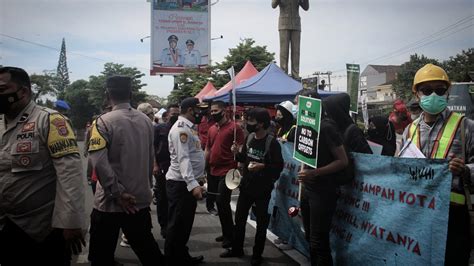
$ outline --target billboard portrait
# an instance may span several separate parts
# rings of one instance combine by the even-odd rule
[[[153,0],[152,5],[151,23],[152,27],[151,32],[151,75],[162,74],[177,74],[181,73],[188,68],[205,68],[209,65],[210,55],[210,46],[209,27],[210,23],[209,4],[208,0]]]

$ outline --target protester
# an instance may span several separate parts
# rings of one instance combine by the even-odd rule
[[[168,105],[166,113],[169,113],[169,119],[167,123],[161,123],[154,126],[154,139],[155,161],[153,172],[155,178],[154,195],[157,204],[157,218],[160,225],[160,232],[162,237],[166,239],[166,231],[168,219],[168,199],[166,193],[166,174],[170,165],[170,155],[169,150],[168,135],[171,128],[178,119],[179,113],[179,106],[175,104]]]
[[[138,105],[137,110],[143,113],[148,117],[149,117],[152,122],[154,121],[154,111],[152,105],[148,103],[142,103]]]
[[[131,88],[131,78],[124,76],[112,76],[106,80],[106,94],[113,108],[111,112],[101,115],[96,121],[89,146],[90,158],[99,178],[91,218],[89,259],[92,265],[114,265],[114,253],[120,228],[122,230],[135,253],[143,265],[164,265],[164,258],[151,231],[152,225],[150,212],[153,160],[153,130],[151,121],[148,117],[130,106]]]
[[[323,100],[323,105],[326,113],[329,118],[336,122],[336,128],[339,133],[343,139],[343,143],[348,151],[361,153],[372,154],[372,151],[366,140],[362,130],[359,129],[352,119],[349,114],[350,104],[350,96],[344,92],[339,94],[333,95],[328,97]]]
[[[423,111],[418,119],[409,125],[403,135],[403,147],[401,153],[402,158],[405,151],[414,147],[418,148],[426,158],[449,159],[449,169],[452,174],[452,179],[445,259],[445,265],[468,265],[471,250],[470,227],[470,218],[463,185],[471,184],[474,176],[474,121],[471,120],[451,111],[447,107],[447,100],[451,85],[449,78],[443,69],[433,64],[427,64],[416,72],[413,83],[412,90]]]
[[[209,165],[210,171],[208,177],[208,194],[213,193],[210,191],[216,191],[217,195],[216,200],[219,218],[222,230],[222,235],[215,240],[222,243],[222,247],[227,248],[231,247],[233,236],[233,229],[234,225],[230,203],[232,191],[228,189],[225,183],[225,175],[231,169],[237,168],[237,163],[231,150],[231,146],[235,143],[238,145],[243,145],[244,139],[244,133],[240,126],[238,125],[228,117],[225,110],[226,106],[224,102],[220,101],[216,101],[211,104],[210,114],[215,124],[209,128],[207,144],[205,153],[206,155],[206,161]]]
[[[389,120],[391,121],[395,128],[396,133],[398,134],[402,134],[404,130],[412,121],[410,114],[403,100],[398,99],[394,102],[393,106],[394,110],[390,113]]]
[[[280,145],[273,136],[269,135],[267,131],[270,124],[270,116],[267,110],[263,108],[253,108],[247,114],[247,129],[249,133],[245,144],[241,146],[239,151],[238,145],[233,145],[232,150],[236,155],[239,162],[243,163],[243,176],[240,186],[240,191],[235,216],[235,221],[234,238],[232,242],[232,248],[221,254],[220,257],[239,257],[243,256],[243,246],[244,242],[247,217],[252,206],[255,205],[257,227],[251,262],[252,265],[260,265],[262,261],[262,255],[264,248],[266,237],[266,231],[268,227],[270,216],[268,212],[268,207],[274,184],[283,168],[283,160]]]
[[[169,265],[193,265],[201,263],[204,258],[203,256],[191,257],[188,251],[187,243],[192,229],[197,204],[196,200],[202,199],[203,187],[199,185],[199,180],[204,176],[205,160],[203,151],[195,127],[202,120],[202,115],[198,98],[185,98],[181,103],[181,114],[178,118],[177,122],[172,126],[168,136],[170,157],[171,164],[166,175],[166,186],[168,201],[168,224],[165,243],[165,254]]]
[[[218,211],[215,207],[217,190],[217,185],[218,181],[214,179],[210,173],[209,165],[206,163],[206,172],[208,177],[207,182],[208,180],[208,192],[206,199],[206,207],[209,214],[216,216],[218,215]],[[203,115],[201,123],[199,123],[198,127],[199,137],[203,151],[206,148],[208,139],[208,132],[210,127],[217,123],[211,118],[208,108],[202,108],[202,115]],[[201,106],[206,106],[206,103]]]
[[[381,155],[394,156],[396,151],[396,141],[395,130],[393,124],[385,117],[380,116],[376,116],[369,119],[368,140],[383,146],[382,149]]]
[[[56,111],[36,105],[32,98],[30,78],[22,68],[8,67],[0,67],[0,135],[2,140],[0,144],[0,220],[0,264],[4,266],[15,265],[70,265],[71,253],[79,254],[85,244],[82,231],[85,227],[83,172],[81,158],[75,135],[68,120]]]
[[[422,111],[421,107],[420,107],[419,103],[415,98],[408,103],[408,109],[410,113],[410,117],[412,121],[416,120],[420,115]]]
[[[336,122],[328,117],[324,111],[325,104],[323,106],[319,135],[318,157],[316,169],[309,169],[306,167],[298,173],[298,179],[303,185],[302,198],[300,204],[306,238],[310,244],[310,251],[311,265],[332,265],[332,259],[329,239],[332,217],[335,211],[337,198],[336,194],[337,186],[333,179],[348,165],[348,160],[341,136],[338,130]],[[309,97],[320,99],[320,97],[316,90],[308,90],[301,95]]]
[[[295,124],[296,122],[292,112],[294,108],[294,104],[289,101],[285,101],[277,105],[277,110],[275,118],[275,122],[280,126],[277,134],[277,138],[283,141],[295,142],[294,141],[296,125]]]

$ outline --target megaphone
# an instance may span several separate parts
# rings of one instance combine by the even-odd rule
[[[225,183],[228,188],[228,189],[233,190],[237,188],[240,184],[242,176],[240,173],[241,172],[237,169],[230,169],[226,174],[225,179]]]

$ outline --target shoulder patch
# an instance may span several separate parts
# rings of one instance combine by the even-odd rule
[[[100,133],[97,127],[97,120],[94,120],[92,124],[92,126],[91,137],[90,137],[88,150],[89,152],[93,151],[97,151],[102,149],[106,147],[106,143],[107,144],[105,139]]]
[[[79,151],[77,143],[76,138],[72,129],[65,117],[58,113],[54,113],[49,115],[48,141],[48,147],[50,154],[53,158],[59,158],[69,154],[75,153],[79,153]]]
[[[180,139],[181,143],[186,143],[188,139],[188,134],[184,132],[180,133]]]

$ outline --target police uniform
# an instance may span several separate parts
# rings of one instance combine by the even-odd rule
[[[204,153],[201,146],[198,134],[193,123],[181,115],[172,127],[168,136],[171,164],[166,175],[166,187],[168,199],[168,222],[167,235],[165,243],[165,254],[167,258],[167,262],[177,265],[183,265],[190,264],[190,256],[186,245],[189,239],[194,219],[197,203],[191,192],[195,188],[199,186],[198,179],[204,175],[205,163]]]
[[[173,49],[170,46],[169,48],[165,48],[162,50],[161,57],[161,62],[162,66],[172,67],[179,66],[183,65],[183,56],[181,50],[177,47]],[[178,39],[176,35],[171,35],[167,38],[169,42],[173,42],[172,41],[177,43]]]
[[[94,124],[89,145],[90,159],[99,179],[97,185],[93,210],[91,216],[89,259],[93,264],[102,265],[113,265],[114,252],[120,228],[121,229],[143,265],[159,265],[164,258],[151,232],[152,225],[149,206],[151,202],[152,172],[154,156],[153,141],[153,128],[150,119],[144,114],[132,108],[129,103],[122,103],[114,106],[112,111],[99,117]],[[124,192],[133,195],[136,199],[136,206],[139,211],[134,214],[126,214],[119,202],[120,196]]]
[[[22,237],[34,240],[35,244],[45,242],[47,238],[51,246],[51,236],[57,235],[57,240],[65,243],[61,232],[52,228],[71,229],[84,228],[85,224],[84,215],[84,200],[83,171],[80,154],[74,133],[68,120],[56,111],[36,105],[32,100],[17,116],[14,120],[7,123],[4,116],[0,116],[0,255],[0,265],[2,259],[10,254],[10,260],[19,249],[25,251],[29,249]],[[61,252],[57,250],[52,250],[43,254],[26,253],[31,258],[21,258],[35,260],[37,255],[47,257],[50,263],[56,263],[55,259],[61,260]],[[10,235],[13,231],[18,232],[21,237]],[[21,246],[15,246],[20,241]],[[19,259],[16,263],[21,263]]]
[[[196,67],[200,65],[201,63],[201,55],[199,51],[195,49],[192,49],[190,52],[187,48],[184,54],[183,66],[193,67]],[[191,44],[194,46],[194,41],[190,40],[186,40],[186,45]]]

